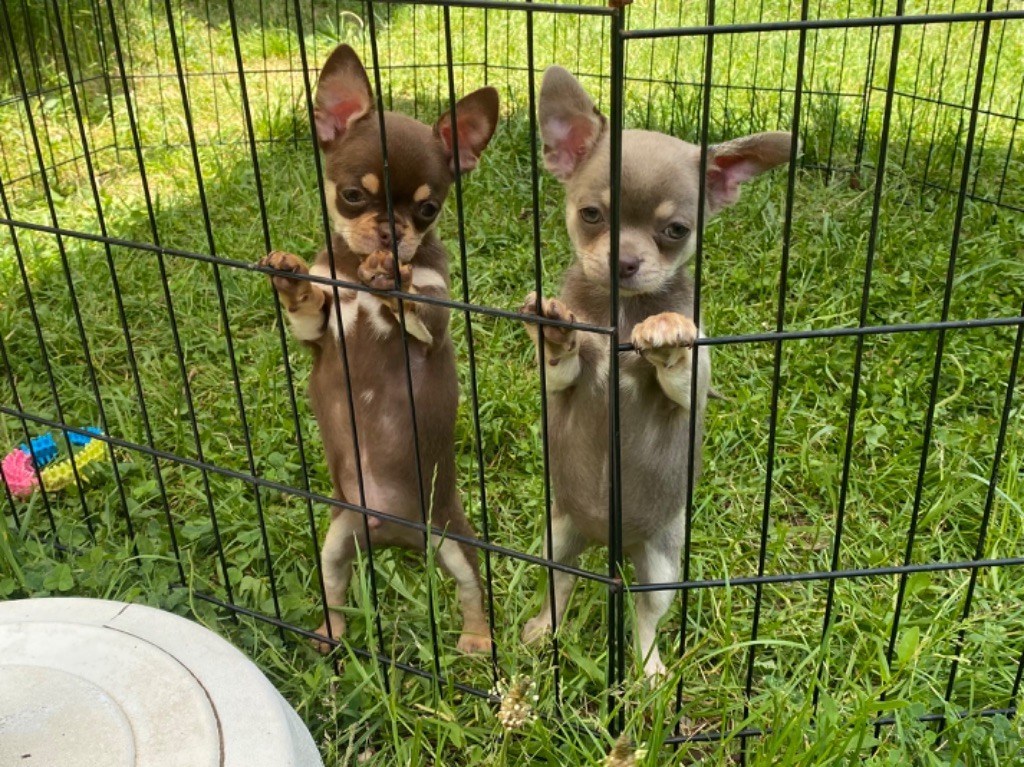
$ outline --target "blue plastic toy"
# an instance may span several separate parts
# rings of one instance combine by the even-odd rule
[[[92,438],[73,432],[69,432],[68,437],[73,446],[80,447],[89,443]],[[96,427],[86,427],[85,431],[94,435],[98,435],[102,433],[100,429]]]
[[[21,451],[33,458],[37,466],[41,467],[47,465],[55,459],[58,453],[58,449],[51,434],[44,434],[31,439],[31,449],[24,443],[19,446]]]
[[[24,443],[18,446],[22,452],[34,458],[36,466],[41,468],[51,463],[58,456],[58,448],[52,434],[43,434],[31,439],[31,449]],[[82,447],[92,441],[92,437],[73,432],[68,432],[68,437],[73,447]],[[92,435],[103,434],[98,427],[85,427],[85,431]]]

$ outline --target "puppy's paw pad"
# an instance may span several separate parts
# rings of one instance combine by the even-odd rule
[[[312,295],[314,288],[309,281],[297,279],[283,275],[270,275],[273,287],[277,291],[286,307],[291,310],[306,300]],[[273,251],[259,261],[259,266],[299,275],[305,275],[309,273],[306,263],[298,256],[290,253],[279,251]]]
[[[538,316],[562,322],[575,323],[576,317],[566,305],[556,298],[545,298],[538,307],[536,292],[530,292],[520,309],[520,313],[527,315]],[[545,340],[549,345],[566,347],[565,351],[571,351],[575,346],[574,341],[575,329],[556,326],[544,325],[543,330]],[[531,328],[537,327],[531,324]]]
[[[457,649],[461,652],[467,654],[479,654],[491,652],[492,644],[490,637],[486,635],[463,633],[459,638],[457,645]]]
[[[631,340],[638,353],[654,364],[671,366],[677,363],[694,344],[698,336],[698,330],[692,320],[680,314],[672,312],[665,312],[647,318],[633,328]]]
[[[647,318],[642,322],[635,326],[632,333],[632,342],[639,351],[668,347],[673,348],[683,348],[692,347],[697,338],[698,332],[696,327],[692,320],[680,314],[672,312],[665,312]]]
[[[383,250],[372,253],[360,263],[357,272],[358,279],[366,286],[380,290],[389,290],[395,288],[395,261],[394,256],[390,251]],[[399,270],[400,286],[402,291],[408,291],[412,283],[412,266],[408,264],[399,264]]]
[[[522,641],[526,644],[535,644],[548,637],[552,633],[550,615],[538,615],[527,622],[522,631]]]

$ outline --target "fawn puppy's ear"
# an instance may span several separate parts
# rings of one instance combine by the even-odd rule
[[[606,118],[598,111],[590,97],[571,73],[559,66],[551,66],[544,73],[539,102],[539,117],[545,165],[550,172],[561,181],[567,180],[591,153],[606,128]]]
[[[492,87],[485,87],[471,93],[457,102],[455,108],[458,151],[458,166],[461,173],[467,173],[475,168],[483,151],[487,146],[495,130],[498,121],[499,99],[497,90]],[[454,143],[452,127],[451,113],[447,112],[438,119],[433,131],[443,143],[452,173],[455,173]]]
[[[706,199],[708,211],[713,214],[737,202],[740,192],[740,184],[763,172],[789,161],[792,135],[786,132],[765,132],[734,139],[710,148],[708,152],[706,179]]]
[[[367,73],[355,51],[349,45],[339,45],[329,56],[321,72],[317,86],[315,101],[315,118],[318,137],[321,147],[326,150],[331,143],[343,137],[352,124],[373,111],[373,96]]]

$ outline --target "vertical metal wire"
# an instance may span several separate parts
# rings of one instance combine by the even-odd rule
[[[300,0],[293,0],[297,26],[298,48],[301,65],[302,81],[317,181],[322,225],[325,235],[325,243],[332,286],[332,297],[335,321],[338,328],[338,351],[344,376],[346,395],[346,404],[352,429],[352,444],[360,507],[366,509],[366,497],[361,454],[352,388],[345,326],[341,310],[338,276],[334,260],[333,233],[327,208],[324,186],[327,182],[324,176],[322,161],[317,146],[317,134],[312,87],[309,76],[309,66],[301,15]],[[383,632],[374,562],[374,554],[368,518],[363,514],[363,530],[366,541],[367,564],[378,645],[383,656]],[[390,680],[385,663],[382,659],[380,665],[382,684],[386,693],[390,693]],[[329,619],[326,626],[329,639],[334,639]],[[323,579],[322,562],[319,578]],[[341,488],[335,488],[336,494],[341,494]]]
[[[467,308],[464,313],[470,380],[471,403],[472,407],[478,484],[480,495],[481,530],[485,543],[490,543],[489,525],[477,377],[477,366],[471,313]],[[455,172],[455,195],[459,241],[459,254],[462,273],[462,297],[465,304],[470,304],[469,272],[465,232],[464,202],[462,192],[462,174],[459,161],[455,161],[453,165]],[[443,9],[448,80],[448,93],[452,142],[452,157],[460,158],[457,124],[456,100],[451,39],[450,8],[446,4]],[[491,555],[490,550],[485,548],[484,554],[488,617],[491,637],[492,682],[497,683],[499,664],[497,643],[494,639],[495,618]]]
[[[978,112],[983,86],[987,52],[990,36],[991,22],[987,20],[982,23],[980,48],[962,169],[951,245],[950,270],[947,276],[947,283],[952,282],[954,265],[958,251],[972,157],[977,128]],[[1013,390],[1016,384],[1016,372],[1020,354],[1020,341],[1021,329],[1018,327],[1018,334],[998,437],[986,497],[974,558],[979,560],[984,554],[992,509],[998,483],[1000,466]],[[944,696],[946,703],[951,702],[960,661],[960,654],[963,650],[966,628],[961,625],[955,644]],[[969,617],[979,574],[979,568],[972,568],[960,620],[963,625]],[[987,0],[986,10],[992,12],[993,0]]]
[[[540,179],[537,152],[538,135],[534,43],[534,12],[527,10],[526,15],[526,35],[528,112],[530,148],[532,222],[532,233],[534,257],[534,286],[538,308],[543,306],[543,273],[540,213]],[[549,561],[553,560],[552,499],[550,471],[550,454],[544,328],[539,324],[537,330],[538,338],[537,347],[540,388],[542,454],[544,496],[546,556]],[[552,681],[556,706],[561,706],[561,656],[557,633],[558,625],[554,581],[554,570],[549,567],[547,575],[548,600],[550,604],[552,633],[551,638],[553,668]]]
[[[163,69],[160,54],[160,47],[158,43],[156,21],[158,17],[156,4],[159,0],[149,0],[150,34],[152,42],[152,52],[157,74],[161,76]],[[163,91],[162,79],[158,76],[154,81],[154,85],[157,91],[160,108],[161,142],[165,145],[171,143],[167,131],[169,122]],[[131,36],[130,29],[126,39],[130,41]],[[128,19],[126,10],[126,21]]]
[[[959,99],[958,117],[956,134],[950,150],[950,160],[945,187],[948,191],[952,187],[958,151],[964,126],[964,113],[965,109],[962,105],[966,99],[971,83],[971,74],[969,66],[964,75],[964,80]],[[974,24],[973,28],[970,51],[973,55],[978,39],[978,25]],[[968,121],[977,119],[977,108],[969,114]],[[981,11],[982,0],[978,0],[978,10]],[[990,9],[991,11],[991,2],[989,2]]]
[[[940,321],[945,322],[949,317],[966,195],[971,162],[971,156],[976,130],[977,114],[982,88],[988,39],[988,21],[982,35],[982,43],[965,154],[962,171],[960,194],[952,227],[950,255],[948,259]],[[946,328],[940,327],[937,332],[935,352],[914,498],[908,529],[903,564],[908,565],[912,563],[928,465],[946,338]],[[901,573],[899,580],[893,618],[886,653],[886,663],[891,665],[896,649],[909,574]],[[1001,441],[992,471],[997,471],[1001,446]],[[972,569],[972,584],[979,570]],[[983,541],[985,535],[982,531],[979,542]],[[886,699],[887,693],[883,691],[882,700]]]
[[[858,327],[866,327],[873,268],[878,242],[878,232],[888,150],[892,111],[898,69],[902,24],[896,23],[894,27],[875,181],[868,245],[859,316]],[[834,573],[838,568],[849,487],[865,340],[865,335],[857,335],[853,376],[845,440],[844,457],[834,536],[829,568]],[[835,597],[836,579],[828,579],[826,601],[821,633],[820,649],[811,704],[815,712],[824,682],[823,674],[826,663]],[[904,0],[897,0],[896,17],[903,17]]]
[[[625,709],[621,704],[621,688],[625,678],[625,666],[623,566],[620,422],[620,372],[618,346],[620,339],[620,305],[619,284],[623,116],[625,92],[625,44],[622,34],[624,27],[624,10],[618,6],[611,17],[610,41],[611,81],[609,120],[610,155],[609,278],[610,303],[609,326],[613,331],[608,339],[609,359],[608,393],[609,437],[609,485],[608,490],[609,512],[609,541],[608,570],[612,583],[608,589],[608,688],[609,730],[616,736],[625,726]]]
[[[43,189],[51,221],[55,228],[59,225],[36,123],[8,11],[6,4],[3,8],[5,26],[15,66],[15,71],[21,91]],[[99,403],[100,397],[94,369],[92,365],[63,238],[59,233],[55,238],[75,319],[95,396]],[[47,372],[55,408],[61,423],[67,423],[58,393],[38,317],[34,307],[27,272],[20,250],[17,255],[24,288]],[[95,541],[95,532],[84,488],[69,434],[64,430],[63,435],[80,501],[87,530],[91,539]],[[0,192],[6,217],[13,218],[5,192],[0,185]]]
[[[29,63],[32,70],[34,87],[41,91],[46,85],[39,53],[41,44],[37,40],[33,29],[34,25],[30,21],[25,27],[26,39],[26,49],[29,55]],[[12,43],[11,50],[16,70],[20,68],[21,64],[14,46],[13,28],[8,16],[7,23],[8,33]],[[40,110],[39,118],[43,126],[43,133],[48,139],[51,134],[49,120],[45,110]],[[56,173],[58,162],[54,153],[53,143],[47,139],[46,146],[50,159],[50,164]],[[63,94],[61,94],[61,111],[65,119],[65,128],[70,135],[71,129],[67,122],[66,106],[63,102]],[[27,86],[28,78],[21,77],[21,89],[27,100],[30,89]],[[27,21],[31,19],[30,11],[26,0],[22,0],[22,12]],[[43,10],[47,31],[49,26],[49,8],[44,6]],[[36,130],[32,126],[29,132],[36,139]],[[40,161],[40,167],[44,164]],[[58,93],[61,88],[57,87]]]
[[[921,177],[922,192],[928,186],[931,164],[938,140],[938,132],[941,121],[936,113],[928,143],[928,149],[925,159]],[[952,37],[953,25],[946,26],[946,35],[938,85],[934,92],[938,100],[944,100],[945,85]],[[951,0],[950,11],[955,10],[957,0]]]
[[[396,234],[394,206],[392,193],[379,52],[373,5],[373,0],[367,0],[371,48],[377,104],[377,116],[381,141],[385,197],[387,205],[388,221],[395,276],[395,290],[401,290],[400,277],[400,263],[398,257],[398,239]],[[399,325],[402,336],[407,397],[409,397],[411,423],[421,520],[424,525],[424,550],[427,554],[433,544],[432,539],[433,522],[429,510],[432,506],[426,496],[424,485],[425,478],[419,449],[420,439],[415,399],[404,300],[398,299]],[[434,586],[434,573],[427,567],[426,576],[427,596],[434,670],[437,682],[441,677],[440,648],[435,609]],[[434,687],[435,695],[438,688],[436,683]],[[453,124],[453,134],[457,130]]]
[[[155,245],[159,243],[158,232],[143,158],[140,138],[114,9],[113,0],[106,0],[117,67],[120,77],[127,115],[151,230]],[[130,334],[127,330],[127,321],[123,311],[123,304],[119,300],[119,316],[125,329],[126,347],[147,444],[151,450],[155,450],[155,441]],[[152,459],[154,473],[161,498],[173,556],[181,583],[187,583],[164,478],[159,461],[154,452]],[[168,311],[182,375],[186,381],[180,344],[177,339],[176,325],[161,253],[157,252],[157,257],[168,303]],[[121,295],[115,280],[115,295]],[[116,280],[116,271],[111,270],[112,279]]]
[[[272,247],[267,210],[247,84],[247,80],[241,51],[238,26],[234,0],[228,0],[228,11],[234,49],[245,128],[253,167],[254,181],[260,213],[260,221],[265,251],[269,252]],[[285,324],[279,302],[271,289],[271,296],[275,312],[286,383],[303,483],[302,487],[308,493],[312,491],[294,384],[294,378],[288,351]],[[316,568],[325,622],[328,626],[330,616],[319,552],[317,530],[312,501],[307,495],[306,500],[307,519],[311,533],[312,553]],[[269,553],[270,547],[265,526],[261,526],[264,550]],[[272,588],[277,609],[276,584],[272,582]],[[272,578],[273,570],[268,568],[268,573]]]
[[[109,51],[104,30],[104,25],[102,11],[99,4],[99,0],[90,0],[91,12],[97,28],[97,43],[100,51],[101,73],[107,105],[107,113],[111,128],[115,153],[115,162],[120,162],[120,154],[121,150],[117,120],[114,108],[113,89],[112,91],[109,61]]]
[[[917,66],[915,69],[911,103],[902,157],[902,162],[906,164],[910,150],[916,111],[919,103],[918,94],[923,66]],[[923,62],[925,44],[928,34],[928,27],[921,27],[919,31],[921,36],[917,51],[916,58],[917,62]],[[924,13],[928,14],[931,9],[931,0],[926,0]]]
[[[988,97],[988,101],[985,111],[986,117],[980,140],[978,144],[978,155],[976,160],[972,160],[974,167],[974,177],[972,182],[971,197],[976,196],[978,184],[982,169],[988,133],[989,125],[995,120],[992,116],[994,101],[999,81],[999,72],[1002,59],[1003,47],[1006,37],[1006,23],[1004,22],[1000,27],[999,41],[996,47],[991,82]],[[1006,8],[1009,9],[1009,2]]]
[[[710,118],[713,75],[715,36],[713,32],[709,32],[705,40],[705,55],[702,90],[701,121],[699,135],[699,179],[695,236],[693,322],[699,329],[701,325],[701,298],[704,231],[706,220],[707,178]],[[684,510],[684,533],[682,581],[690,580],[693,497],[695,470],[696,425],[697,408],[691,405],[688,426],[687,486]],[[685,655],[687,647],[688,606],[690,589],[683,589],[680,596],[681,604],[678,655],[680,659]],[[696,398],[701,347],[695,344],[692,348],[691,365],[691,395]],[[684,679],[681,673],[676,687],[675,706],[677,712],[682,713]],[[709,0],[707,8],[707,26],[715,26],[716,0]],[[675,730],[677,735],[681,733],[682,717],[678,715]]]
[[[22,427],[23,437],[30,454],[37,481],[43,501],[44,511],[48,521],[54,545],[57,550],[62,549],[56,522],[48,495],[39,475],[39,467],[41,462],[37,460],[35,450],[32,445],[32,436],[26,418],[22,415],[18,417]],[[20,414],[25,412],[19,393],[13,371],[2,334],[0,334],[0,357],[12,394],[14,404]],[[10,493],[6,478],[4,478],[4,485],[16,522],[19,517],[14,500]],[[15,228],[11,224],[10,229],[16,255],[20,259],[20,248],[17,238]],[[3,200],[5,205],[5,214],[9,217],[9,212],[6,206],[6,197],[3,192],[2,178],[0,181],[0,196]]]
[[[214,25],[210,13],[210,0],[204,0],[204,8],[206,19],[206,33],[210,70],[209,77],[210,87],[213,97],[213,106],[216,141],[223,141],[218,93],[218,67],[214,59],[213,42],[213,29]]]
[[[855,173],[860,173],[866,147],[869,117],[874,86],[874,80],[881,36],[881,27],[871,27],[869,33],[869,53],[865,68],[865,75],[862,88],[861,109],[857,138],[854,166]],[[884,9],[885,0],[872,0],[871,17],[879,16]]]
[[[92,160],[92,152],[84,128],[85,120],[78,97],[57,0],[53,0],[55,20],[68,78],[68,84],[77,124],[98,224],[102,235],[106,237],[107,229]],[[74,307],[85,359],[96,401],[101,427],[104,434],[110,434],[109,425],[82,322],[75,292],[71,288],[70,296]],[[133,522],[129,510],[125,489],[114,448],[108,442],[107,446],[112,469],[133,554],[137,557],[138,551]],[[114,267],[110,244],[104,242],[104,250],[126,341],[128,341],[127,323],[124,319],[123,305]],[[53,225],[58,226],[54,207],[52,215]],[[68,273],[69,290],[71,287],[70,273]]]
[[[165,0],[166,17],[183,113],[184,117],[208,246],[211,256],[216,253],[192,118],[171,0]],[[214,263],[212,267],[227,349],[230,359],[237,403],[247,446],[247,456],[251,472],[255,472],[250,442],[231,337],[230,322],[227,314],[218,265]],[[212,528],[214,534],[228,602],[234,604],[226,557],[207,472],[203,471],[202,476]],[[199,461],[205,461],[203,448],[190,393],[188,398],[189,416]],[[257,511],[261,525],[263,524],[261,503],[258,488],[254,487]]]
[[[1017,108],[1011,131],[999,184],[999,188],[996,197],[995,203],[997,208],[1002,206],[1003,195],[1009,173],[1010,160],[1014,156],[1014,148],[1017,135],[1017,131],[1021,124],[1024,113],[1024,78],[1022,78],[1021,85],[1017,98]]]
[[[160,247],[160,238],[155,209],[143,155],[143,145],[124,69],[119,40],[116,34],[116,23],[113,23],[115,48],[122,75],[122,81],[126,105],[146,208],[148,221],[156,255],[164,299],[167,307],[168,320],[191,425],[193,438],[199,459],[203,461],[201,443],[197,429],[192,393],[177,321],[164,255]],[[168,529],[182,582],[187,583],[181,561],[172,519],[169,510],[165,487],[160,483],[167,515]],[[209,489],[208,470],[200,469],[206,494],[209,515],[214,516],[212,496]],[[227,575],[219,534],[217,540],[228,601],[232,604],[230,582]],[[154,443],[148,418],[144,418],[149,442]],[[109,12],[113,20],[112,0],[107,0]],[[155,46],[155,17],[152,25]],[[140,396],[140,404],[145,401]]]
[[[799,137],[807,37],[806,29],[799,32],[794,105],[792,121],[792,136],[790,146],[790,161],[787,174],[786,198],[783,227],[783,238],[775,329],[780,334],[784,331],[788,290],[789,259],[791,253],[795,190],[797,167],[796,158],[800,144]],[[772,384],[768,430],[768,450],[759,541],[757,577],[765,574],[770,525],[776,442],[783,349],[783,342],[781,337],[774,342]],[[744,690],[743,721],[749,716],[763,597],[763,584],[759,581],[755,587],[754,604]],[[740,753],[741,764],[746,765],[748,740],[744,736]],[[801,20],[807,20],[809,11],[809,0],[801,0]]]
[[[836,134],[841,112],[841,105],[843,96],[837,96],[837,105],[832,120],[829,136],[829,144],[826,165],[828,169],[828,174],[826,180],[830,180],[835,166],[834,154]],[[840,58],[838,81],[838,92],[845,93],[845,75],[848,46],[850,33],[848,29],[843,29],[843,40]],[[848,0],[846,12],[849,17],[852,12],[852,0]]]

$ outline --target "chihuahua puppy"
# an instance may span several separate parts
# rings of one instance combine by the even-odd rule
[[[280,275],[271,278],[295,336],[312,348],[314,362],[308,391],[322,438],[336,498],[407,520],[421,520],[421,497],[426,499],[431,524],[466,537],[473,535],[457,491],[454,450],[458,382],[447,307],[404,301],[405,339],[397,299],[369,292],[328,286]],[[328,57],[318,80],[315,109],[317,135],[324,159],[324,189],[332,226],[333,271],[329,251],[321,252],[310,270],[297,255],[271,252],[260,264],[284,272],[329,277],[374,288],[448,299],[449,295],[448,255],[434,230],[458,165],[463,175],[474,169],[499,120],[496,89],[479,89],[457,102],[455,124],[447,112],[431,127],[397,113],[384,113],[394,222],[389,221],[378,114],[367,73],[353,49],[341,44]],[[456,580],[464,623],[457,647],[464,652],[487,651],[492,643],[483,609],[476,550],[435,535],[439,562]],[[357,548],[367,545],[362,514],[334,508],[322,555],[328,605],[336,608],[344,603]],[[421,531],[374,518],[369,524],[372,545],[424,549]],[[316,633],[337,638],[345,631],[344,617],[335,611]],[[414,403],[421,474],[418,480],[411,405]],[[413,403],[409,402],[405,345],[411,366]],[[346,357],[339,352],[340,334],[344,333]],[[355,423],[350,419],[349,384]]]
[[[619,284],[619,342],[631,341],[638,353],[620,353],[621,497],[623,549],[634,565],[637,582],[645,584],[677,581],[684,534],[691,414],[694,408],[694,480],[700,472],[704,413],[710,385],[710,359],[706,347],[697,356],[696,391],[691,391],[694,342],[701,332],[692,319],[694,286],[685,266],[695,250],[698,213],[700,148],[665,134],[639,130],[622,131],[620,252],[618,274],[610,275],[610,141],[605,119],[576,79],[567,70],[552,66],[545,73],[538,105],[546,168],[566,186],[566,225],[577,256],[565,276],[560,298],[539,301],[531,292],[521,312],[554,319],[609,326],[611,279]],[[551,547],[555,561],[572,564],[590,543],[608,544],[608,338],[562,327],[526,325],[535,343],[543,336],[554,498]],[[775,132],[740,138],[708,149],[705,203],[706,218],[737,201],[741,182],[789,160],[790,134]],[[637,634],[647,676],[665,672],[655,641],[658,622],[671,605],[674,590],[637,593]],[[523,629],[524,641],[534,641],[552,629],[552,608],[546,597],[543,608]],[[554,619],[560,622],[575,579],[558,570],[554,576]]]

